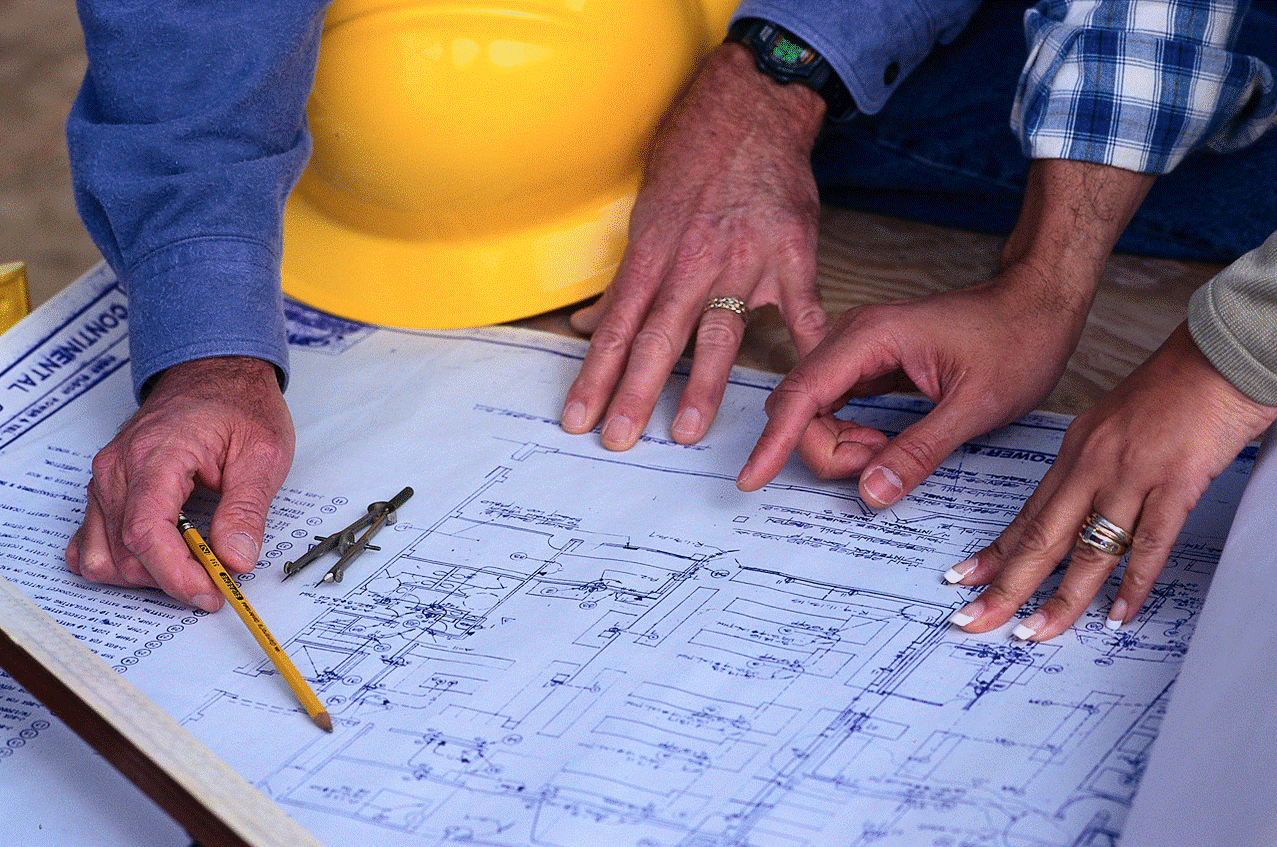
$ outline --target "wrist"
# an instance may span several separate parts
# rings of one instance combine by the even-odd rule
[[[759,17],[742,17],[734,21],[729,28],[725,41],[739,43],[748,48],[759,71],[784,85],[795,84],[807,87],[818,94],[826,105],[825,117],[835,120],[845,120],[856,112],[855,103],[847,87],[828,61],[800,37],[774,22]]]
[[[1225,376],[1205,354],[1193,339],[1186,322],[1180,324],[1154,356],[1167,356],[1172,374],[1181,377],[1185,384],[1201,386],[1203,391],[1216,400],[1215,406],[1225,420],[1232,421],[1245,432],[1248,440],[1258,437],[1277,420],[1277,407],[1265,404],[1250,397]]]
[[[279,391],[281,386],[278,367],[266,360],[248,356],[218,356],[190,360],[169,367],[153,378],[148,386],[148,398],[174,392],[189,393],[252,391]]]
[[[1021,263],[1038,276],[1066,289],[1060,293],[1089,305],[1111,251],[1156,177],[1098,163],[1056,159],[1039,159],[1030,166],[1020,216],[999,257],[1002,268]]]
[[[758,69],[752,52],[742,44],[726,41],[711,52],[701,74],[712,96],[722,96],[743,118],[757,121],[778,140],[786,139],[808,151],[813,147],[823,125],[826,109],[826,103],[818,93],[805,85],[783,84]]]

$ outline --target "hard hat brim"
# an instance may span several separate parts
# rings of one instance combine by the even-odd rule
[[[419,329],[463,328],[506,322],[557,309],[599,294],[613,277],[624,250],[627,226],[636,185],[546,225],[467,238],[406,236],[347,224],[324,211],[335,207],[329,202],[316,202],[316,185],[308,186],[305,176],[285,206],[282,278],[284,292],[299,301],[341,317],[372,324]]]

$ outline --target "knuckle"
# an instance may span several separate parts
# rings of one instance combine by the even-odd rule
[[[1162,568],[1164,559],[1153,565],[1128,565],[1122,577],[1122,581],[1125,587],[1139,597],[1144,597],[1151,590],[1156,579]]]
[[[274,438],[262,438],[253,440],[246,448],[245,457],[252,466],[268,472],[278,468],[282,465],[288,464],[291,458],[291,451],[287,449],[286,445]]]
[[[608,359],[625,356],[629,348],[630,340],[635,335],[629,328],[615,320],[609,320],[598,327],[591,337],[590,346],[590,352]]]
[[[102,553],[88,553],[79,559],[79,573],[84,579],[97,583],[110,583],[114,581],[116,571],[110,558]]]
[[[809,406],[814,410],[817,405],[817,392],[811,376],[801,369],[796,367],[769,394],[764,404],[765,411],[771,416],[779,407],[802,406]]]
[[[854,306],[842,312],[836,319],[833,325],[833,332],[837,334],[847,334],[860,332],[873,325],[873,317],[876,307]]]
[[[815,245],[805,230],[800,229],[781,237],[775,248],[775,258],[787,272],[800,279],[814,278],[817,272],[817,266]]]
[[[1003,616],[1008,616],[1020,608],[1024,599],[1003,580],[994,580],[981,592],[980,597],[990,611],[996,612]]]
[[[678,357],[684,345],[678,341],[664,327],[655,327],[649,325],[640,330],[634,337],[632,348],[634,355],[641,357],[651,357],[665,359]]]
[[[1071,591],[1062,586],[1036,610],[1044,615],[1047,622],[1038,632],[1040,637],[1048,637],[1070,626],[1085,610],[1091,597],[1081,597],[1081,592]]]
[[[741,231],[731,233],[723,249],[722,263],[730,272],[737,272],[757,264],[759,259],[759,250],[751,233]]]
[[[791,324],[795,331],[807,335],[821,333],[825,331],[828,323],[826,314],[823,308],[817,303],[812,303],[798,310],[792,317]]]
[[[981,564],[987,564],[995,566],[1000,569],[1014,551],[1015,544],[1012,540],[1020,535],[1016,521],[1023,521],[1017,517],[1012,523],[979,554]]]
[[[928,474],[941,463],[944,457],[939,455],[934,445],[920,439],[904,435],[898,436],[894,445],[897,451],[922,475]]]
[[[225,499],[219,504],[217,516],[218,525],[222,527],[249,528],[256,532],[259,527],[264,528],[265,522],[264,510],[255,499],[245,499],[237,498],[233,500]]]
[[[134,555],[144,553],[153,547],[157,539],[157,525],[156,521],[139,518],[126,518],[121,525],[120,539],[127,550]]]
[[[82,541],[80,532],[78,530],[72,537],[64,551],[64,557],[68,568],[72,573],[81,574],[82,569],[80,564],[81,560]]]
[[[656,247],[658,241],[645,237],[632,238],[623,259],[624,263],[618,275],[618,280],[627,279],[646,278],[656,275],[663,262],[664,252]]]
[[[122,463],[123,451],[116,443],[112,442],[100,450],[92,459],[90,468],[93,478],[98,479],[113,477]]]
[[[149,573],[135,557],[126,557],[117,565],[117,571],[121,582],[127,585],[146,586],[153,585],[154,582]]]
[[[1090,573],[1098,572],[1109,573],[1117,566],[1118,557],[1094,548],[1086,544],[1078,543],[1074,548],[1070,558],[1070,567],[1075,567]]]
[[[713,351],[727,351],[734,352],[739,345],[741,336],[735,328],[739,321],[725,319],[726,316],[718,316],[711,313],[701,323],[697,333],[697,346]]]
[[[1161,551],[1169,552],[1170,545],[1167,540],[1168,536],[1160,526],[1151,525],[1151,521],[1147,523],[1141,522],[1132,533],[1131,548],[1146,553]],[[1170,533],[1169,537],[1173,538],[1176,533]]]
[[[1045,615],[1049,621],[1058,621],[1069,617],[1076,607],[1076,598],[1067,593],[1062,585],[1055,593],[1038,607],[1037,611]]]
[[[1088,575],[1085,579],[1066,578],[1062,580],[1049,600],[1044,604],[1050,617],[1068,618],[1070,622],[1084,611],[1098,590],[1101,580],[1088,578],[1095,575]],[[1106,568],[1105,573],[1112,568]]]
[[[1053,546],[1048,532],[1045,526],[1034,518],[1025,522],[1016,541],[1016,552],[1032,558],[1044,558],[1049,554]]]
[[[701,218],[694,218],[683,232],[673,257],[672,266],[673,273],[680,275],[689,273],[709,260],[714,253],[717,240]],[[742,246],[740,241],[734,243],[733,248]]]

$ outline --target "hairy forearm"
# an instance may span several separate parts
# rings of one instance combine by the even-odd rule
[[[783,84],[759,71],[749,50],[740,44],[724,43],[709,54],[692,84],[663,120],[658,134],[657,153],[663,149],[661,143],[675,130],[681,130],[681,144],[695,143],[711,149],[721,143],[723,134],[733,136],[736,142],[753,134],[766,138],[769,145],[798,151],[809,156],[823,125],[825,102],[815,91],[801,84]],[[686,125],[689,118],[695,122],[695,128]]]
[[[1059,159],[1038,159],[1030,167],[1020,217],[999,258],[1003,269],[1015,263],[1030,271],[1021,278],[1039,283],[1042,294],[1067,308],[1085,313],[1089,308],[1109,254],[1155,180],[1155,176],[1101,164]]]

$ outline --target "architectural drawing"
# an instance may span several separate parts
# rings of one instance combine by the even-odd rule
[[[778,485],[754,499],[711,504],[724,480],[606,455],[503,440],[505,454],[449,509],[426,524],[403,517],[389,541],[398,551],[336,598],[314,589],[329,605],[286,645],[327,703],[338,729],[332,738],[305,739],[280,764],[253,775],[265,791],[305,820],[346,819],[413,843],[695,845],[935,844],[1097,845],[1114,843],[1163,709],[1202,591],[1203,547],[1188,534],[1141,617],[1118,634],[1104,629],[1098,609],[1061,640],[1033,645],[960,633],[946,623],[970,591],[938,585],[943,566],[984,545],[1010,518],[1041,467],[1026,451],[974,446],[968,452],[1005,457],[997,485],[956,460],[894,515],[875,515],[852,496],[801,485]],[[194,731],[202,721],[231,722],[260,705],[218,693],[188,718]],[[640,530],[617,497],[617,477],[652,499]],[[570,479],[571,496],[551,482]],[[264,662],[241,672],[270,673]]]
[[[941,573],[997,536],[1053,459],[1065,422],[1034,415],[963,447],[905,501],[877,513],[863,505],[852,482],[819,482],[795,463],[763,491],[743,495],[732,483],[759,430],[772,375],[736,372],[709,439],[689,448],[663,438],[679,387],[675,383],[638,447],[619,455],[557,427],[558,404],[584,349],[578,341],[504,330],[428,334],[369,328],[289,305],[293,374],[288,397],[300,437],[293,471],[272,506],[261,561],[240,583],[333,715],[334,734],[317,734],[234,617],[197,613],[157,593],[88,585],[67,572],[60,553],[77,523],[92,454],[131,408],[118,285],[101,272],[67,295],[55,324],[8,338],[0,483],[6,575],[330,847],[355,844],[574,847],[881,847],[1113,847],[1137,788],[1253,453],[1243,453],[1200,500],[1145,608],[1117,633],[1102,626],[1118,574],[1072,630],[1042,645],[1015,642],[1002,630],[970,637],[946,621],[976,590],[942,584]],[[84,759],[38,704],[0,676],[0,775],[25,814],[0,815],[0,842],[31,843],[31,827],[68,826],[58,844],[185,844],[166,819],[118,815],[115,799],[130,790],[76,787]],[[338,585],[280,579],[283,563],[406,484],[417,492]],[[892,434],[910,424],[927,404],[892,396],[853,404],[846,413]],[[54,775],[76,791],[82,816],[69,820],[60,794],[42,788]],[[116,323],[72,350],[86,323],[105,313]],[[206,521],[213,501],[196,497],[187,512]],[[1024,613],[1050,594],[1050,579]]]

